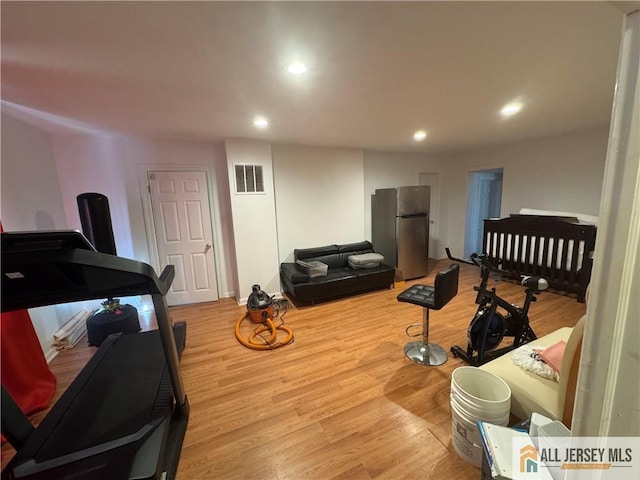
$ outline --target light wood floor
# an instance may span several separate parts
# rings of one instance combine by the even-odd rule
[[[400,289],[389,289],[311,306],[298,306],[288,310],[283,320],[294,330],[295,343],[273,351],[253,351],[238,344],[232,331],[236,321],[246,311],[230,298],[213,303],[171,308],[174,321],[187,321],[187,346],[181,361],[191,412],[178,472],[178,480],[225,479],[360,479],[385,478],[477,480],[480,471],[459,458],[452,446],[449,395],[451,372],[463,362],[451,357],[442,367],[421,367],[404,358],[403,345],[411,340],[405,335],[405,326],[423,321],[421,307],[395,301]],[[479,271],[474,267],[462,265],[458,295],[442,311],[432,313],[430,339],[448,350],[452,344],[466,345],[466,328],[475,311],[473,285],[477,283]],[[572,326],[585,313],[585,306],[571,297],[545,291],[531,307],[532,325],[539,337],[563,326]],[[95,349],[82,345],[57,356],[50,365],[59,380],[57,398]],[[522,303],[523,288],[503,281],[497,285],[501,295],[515,303]],[[413,282],[431,284],[434,274],[450,261],[433,262],[431,275]],[[3,467],[12,455],[11,448],[5,445],[2,450]],[[33,417],[36,424],[44,413]]]

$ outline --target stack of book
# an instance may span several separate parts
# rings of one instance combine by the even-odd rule
[[[75,315],[62,327],[54,334],[53,346],[59,351],[73,348],[85,334],[87,330],[86,322],[87,318],[93,314],[95,310],[91,311],[83,309]]]

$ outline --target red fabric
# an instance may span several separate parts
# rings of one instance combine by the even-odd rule
[[[56,387],[56,379],[50,370],[47,363],[27,310],[1,313],[0,352],[1,380],[4,387],[25,414],[30,414],[48,407]]]
[[[55,391],[56,385],[56,379],[49,368],[27,310],[2,313],[0,320],[0,365],[1,383],[24,413],[28,415],[47,408]],[[3,226],[0,222],[0,232]]]

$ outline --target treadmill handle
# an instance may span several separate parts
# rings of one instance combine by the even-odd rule
[[[9,443],[18,451],[22,448],[35,429],[26,416],[3,385],[1,388],[1,406],[2,410],[0,430]]]
[[[177,406],[181,409],[188,408],[186,398],[182,377],[179,366],[179,359],[170,315],[165,296],[160,294],[153,294],[152,299],[160,336],[166,360],[174,396]]]
[[[163,270],[158,280],[158,286],[161,294],[166,295],[175,277],[175,269],[174,265],[168,264]]]

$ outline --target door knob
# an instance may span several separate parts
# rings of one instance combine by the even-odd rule
[[[212,247],[213,246],[209,243],[208,242],[205,246],[204,253],[207,253]]]

